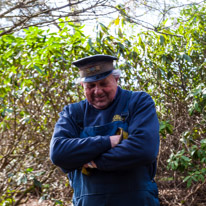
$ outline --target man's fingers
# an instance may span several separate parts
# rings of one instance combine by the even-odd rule
[[[92,161],[88,163],[83,165],[83,167],[88,168],[97,168],[96,164]]]
[[[95,165],[94,161],[89,162],[92,164],[93,168],[97,168],[96,163]]]

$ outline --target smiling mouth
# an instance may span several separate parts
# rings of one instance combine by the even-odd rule
[[[94,97],[95,100],[99,100],[99,101],[103,100],[106,96],[101,96],[99,97]]]

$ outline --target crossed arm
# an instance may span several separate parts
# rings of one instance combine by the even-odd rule
[[[110,136],[110,140],[111,146],[112,148],[119,144],[122,138],[121,135],[112,135],[114,136]],[[97,166],[93,160],[91,161],[90,162],[83,165],[84,168],[97,168]]]
[[[134,98],[134,105],[132,105],[133,110],[131,119],[130,119],[128,131],[129,134],[128,139],[124,140],[119,143],[120,135],[108,136],[99,136],[83,138],[84,139],[78,138],[78,131],[77,127],[72,119],[68,117],[61,116],[56,125],[50,146],[50,156],[53,163],[60,167],[66,172],[79,168],[83,166],[87,168],[88,167],[98,168],[100,170],[108,171],[129,168],[135,165],[151,163],[155,160],[158,153],[159,145],[159,126],[154,104],[150,96],[145,93],[139,104]]]

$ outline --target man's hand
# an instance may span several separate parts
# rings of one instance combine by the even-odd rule
[[[116,135],[110,136],[110,140],[112,148],[119,144],[121,142],[122,138],[122,133],[121,131],[120,135]],[[89,168],[97,168],[96,163],[95,165],[94,161],[90,161],[90,162],[83,165],[83,168],[86,168],[84,169]]]
[[[112,148],[119,144],[122,138],[121,135],[113,135],[115,136],[110,136],[110,139]]]
[[[83,165],[84,168],[97,168],[96,163],[95,165],[94,161],[92,161]]]

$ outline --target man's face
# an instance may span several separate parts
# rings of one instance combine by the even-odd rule
[[[108,107],[113,100],[115,96],[117,88],[117,82],[118,78],[115,78],[112,74],[110,75],[104,79],[94,82],[88,82],[82,83],[82,84],[84,88],[84,93],[89,103],[93,105],[96,109],[104,109]]]

